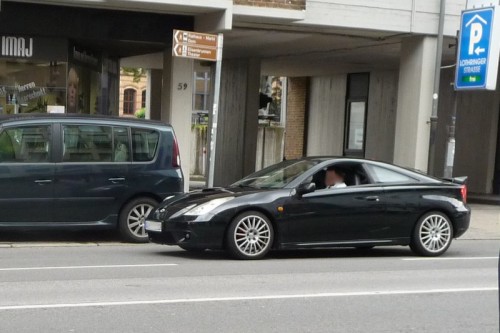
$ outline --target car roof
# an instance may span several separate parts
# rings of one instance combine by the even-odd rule
[[[308,161],[316,161],[322,167],[328,163],[337,162],[350,162],[365,163],[373,165],[377,165],[383,167],[388,167],[394,169],[399,172],[421,180],[423,180],[443,182],[443,180],[429,175],[422,171],[414,169],[404,167],[387,162],[374,160],[370,159],[350,157],[340,156],[308,156],[294,160],[297,161],[305,160]]]
[[[170,125],[160,121],[135,118],[100,115],[76,114],[57,114],[35,113],[29,113],[25,114],[5,115],[0,115],[0,124],[6,124],[11,122],[45,120],[43,121],[58,120],[69,120],[73,121],[77,120],[103,122],[116,122],[141,125],[163,126],[172,127]]]

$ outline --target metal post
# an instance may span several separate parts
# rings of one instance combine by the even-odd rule
[[[430,121],[430,137],[429,144],[428,173],[432,173],[435,162],[435,142],[437,129],[438,115],[438,103],[440,80],[440,75],[442,56],[443,33],[445,17],[445,10],[446,0],[440,0],[440,13],[439,22],[436,54],[435,71],[434,81],[433,96],[432,111]]]
[[[210,135],[209,148],[209,161],[207,183],[207,187],[213,187],[214,183],[214,177],[216,145],[218,117],[218,113],[220,97],[221,71],[222,60],[223,38],[223,34],[219,33],[218,35],[217,54],[217,59],[215,69],[215,77],[214,88],[213,105],[211,119]]]
[[[448,138],[447,142],[446,149],[444,172],[443,174],[445,178],[453,178],[453,172],[455,152],[455,128],[457,111],[458,103],[458,92],[454,88],[452,84],[452,86],[454,97],[453,108],[451,117],[451,121],[448,132]]]

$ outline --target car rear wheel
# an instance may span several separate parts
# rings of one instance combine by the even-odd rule
[[[259,259],[265,256],[269,251],[273,243],[274,233],[272,225],[268,218],[259,212],[254,211],[250,211],[238,215],[232,222],[227,232],[226,239],[227,249],[232,256],[238,259]]]
[[[444,214],[440,212],[429,212],[421,217],[417,223],[414,230],[410,246],[412,250],[417,254],[425,256],[439,256],[446,252],[451,244],[453,236],[453,227],[449,218]]]
[[[148,242],[148,237],[144,227],[145,221],[148,216],[158,204],[156,200],[146,197],[140,197],[128,202],[121,211],[119,219],[119,227],[120,233],[124,241],[138,243],[143,243]]]

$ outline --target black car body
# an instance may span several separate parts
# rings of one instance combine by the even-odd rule
[[[300,160],[286,161],[253,174],[227,188],[210,188],[168,198],[147,218],[146,227],[151,242],[180,246],[185,249],[228,249],[238,258],[261,258],[270,248],[283,249],[336,247],[342,246],[357,247],[370,247],[380,245],[411,245],[413,250],[423,255],[438,255],[444,253],[453,239],[460,236],[469,228],[470,210],[466,204],[466,189],[464,179],[442,180],[389,164],[361,159],[312,157]],[[346,170],[346,188],[322,189],[325,169],[333,164]],[[242,253],[235,246],[236,242],[252,240],[256,242],[269,239],[270,245],[261,253]],[[257,230],[251,226],[262,222],[262,228],[269,230],[260,241],[256,236]],[[447,235],[446,242],[427,251],[423,243],[443,242],[438,236]],[[424,240],[419,244],[415,237],[421,230]],[[251,187],[257,180],[270,186]],[[234,223],[246,218],[246,222],[235,228]],[[266,223],[270,224],[269,228],[264,228]],[[272,176],[280,181],[272,181]],[[439,231],[438,224],[443,225]]]
[[[69,115],[14,115],[0,118],[0,229],[72,229],[119,228],[126,239],[132,241],[148,241],[143,226],[145,216],[166,196],[183,192],[183,177],[180,167],[177,144],[172,127],[160,122],[125,118]]]

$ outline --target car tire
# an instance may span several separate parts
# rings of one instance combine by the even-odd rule
[[[418,221],[415,226],[410,245],[411,250],[415,253],[422,256],[439,256],[446,252],[451,244],[453,237],[453,226],[448,216],[443,213],[436,211],[435,211],[424,214]]]
[[[263,258],[269,251],[273,245],[274,237],[274,232],[272,224],[268,218],[260,212],[254,211],[249,211],[241,214],[234,218],[229,227],[226,236],[226,243],[228,252],[235,258],[240,259],[252,260]]]
[[[119,230],[123,240],[127,242],[138,243],[144,243],[148,242],[148,236],[145,231],[144,224],[145,220],[153,209],[157,207],[158,203],[156,200],[148,197],[141,197],[129,201],[121,210],[119,218]]]

